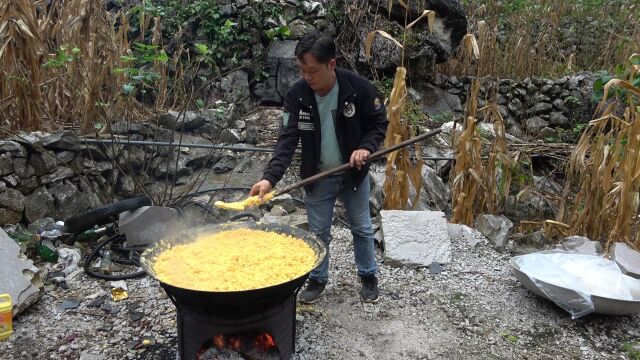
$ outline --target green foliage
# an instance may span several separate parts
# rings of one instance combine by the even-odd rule
[[[264,3],[261,9],[262,16],[263,15],[266,17],[276,18],[282,14],[282,8],[278,4],[270,3]]]
[[[379,79],[373,80],[372,83],[383,97],[388,98],[390,95],[393,88],[393,78],[385,77],[381,79]]]
[[[291,37],[291,33],[290,29],[286,26],[281,26],[274,28],[268,29],[265,31],[265,35],[270,41],[274,39],[274,38],[285,39],[285,40]]]
[[[147,0],[144,6],[135,6],[129,10],[132,29],[139,31],[138,14],[144,11],[147,15],[160,17],[163,37],[172,38],[182,29],[192,28],[197,29],[198,36],[207,40],[207,45],[211,51],[208,56],[216,63],[221,64],[226,58],[234,58],[236,55],[235,51],[247,43],[249,39],[247,34],[241,34],[237,29],[237,23],[224,16],[220,7],[215,0],[198,0],[185,4],[178,0],[169,0],[160,5],[155,5],[152,0]],[[150,34],[144,34],[147,39]]]
[[[116,74],[124,74],[128,81],[123,86],[122,90],[125,95],[144,94],[155,85],[156,81],[160,79],[160,74],[153,69],[152,65],[156,62],[167,63],[168,57],[164,50],[158,46],[140,43],[135,43],[132,55],[122,56],[121,60],[129,66],[126,67],[113,69]]]
[[[571,95],[566,97],[563,100],[564,102],[568,107],[575,108],[581,105],[581,100],[575,96]]]
[[[326,9],[330,16],[332,18],[336,28],[339,29],[343,26],[344,22],[344,14],[345,16],[344,7],[344,1],[340,0],[335,1],[331,1],[326,4],[327,8]]]
[[[405,104],[403,111],[403,118],[408,121],[410,125],[415,126],[422,124],[426,118],[426,115],[422,111],[421,102],[413,100],[408,100]]]
[[[450,122],[454,120],[454,115],[450,112],[445,112],[443,113],[437,114],[433,116],[431,116],[431,120],[435,122],[442,123]]]
[[[77,59],[80,56],[81,50],[77,47],[66,44],[68,45],[61,45],[54,57],[43,64],[43,68],[58,68],[63,67]]]
[[[572,128],[568,129],[557,128],[558,135],[559,139],[553,139],[555,140],[559,140],[566,143],[573,143],[577,141],[580,137],[588,124],[584,123],[575,123]]]
[[[624,343],[620,346],[620,350],[628,355],[630,359],[636,360],[640,360],[640,343],[637,341],[630,341]]]
[[[518,342],[519,338],[515,335],[514,335],[507,331],[503,331],[500,335],[504,337],[507,340],[514,344]]]
[[[507,0],[502,2],[502,4],[504,12],[508,13],[515,12],[523,10],[527,8],[531,5],[531,2],[527,0]]]
[[[512,178],[521,187],[525,186],[532,183],[533,179],[528,171],[531,165],[528,160],[521,160],[520,162],[516,162],[511,166],[511,170]]]
[[[601,101],[604,95],[604,87],[611,79],[627,79],[627,66],[640,66],[640,57],[634,57],[629,60],[629,64],[618,64],[614,66],[613,73],[605,70],[597,73],[598,77],[594,83],[593,88],[593,99],[597,102]],[[626,89],[618,87],[611,87],[607,99],[615,98],[614,97],[620,98],[628,104],[628,92]],[[640,72],[638,72],[630,82],[636,87],[640,87]]]
[[[475,129],[477,129],[478,135],[482,138],[487,140],[492,138],[494,135],[492,132],[485,128],[479,126]]]

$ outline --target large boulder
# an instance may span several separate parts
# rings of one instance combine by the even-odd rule
[[[515,254],[526,254],[536,252],[543,250],[548,250],[554,248],[554,242],[550,239],[546,237],[542,231],[536,231],[531,233],[515,237],[514,239],[508,242],[509,250]]]
[[[425,9],[433,10],[436,14],[434,29],[430,31],[425,18],[411,28],[411,41],[406,44],[405,55],[411,65],[410,68],[413,73],[420,74],[431,71],[434,65],[445,61],[454,55],[463,37],[467,32],[467,19],[461,2],[454,0],[428,0],[419,2],[409,2],[408,19],[417,19]],[[365,12],[360,20],[365,22],[358,24],[360,45],[357,59],[361,62],[365,60],[364,54],[367,35],[370,31],[377,29],[391,30],[395,28],[401,34],[405,21],[405,9],[396,2],[380,1],[378,11],[384,15],[380,17],[367,16]],[[400,50],[390,40],[380,36],[376,36],[373,43],[371,64],[375,69],[386,70],[397,67],[400,63]],[[392,5],[390,16],[389,15],[389,5]]]
[[[384,210],[380,212],[385,254],[385,263],[394,266],[425,267],[434,263],[445,264],[451,262],[451,242],[449,236],[447,222],[443,212],[431,211],[416,211]]]
[[[43,148],[51,150],[65,150],[76,151],[79,147],[79,137],[75,132],[67,130],[65,131],[49,135],[42,140]]]
[[[44,285],[41,280],[38,268],[34,266],[32,261],[26,258],[20,254],[20,248],[16,242],[11,238],[7,234],[4,230],[0,228],[0,271],[2,281],[0,281],[0,294],[7,293],[12,297],[13,303],[13,317],[17,316],[27,308],[36,302],[44,293]]]
[[[460,98],[448,92],[430,84],[429,84],[423,89],[422,104],[422,111],[432,118],[449,114],[453,117],[462,114],[463,110]]]
[[[282,41],[274,41],[268,50],[266,62],[266,70],[268,75],[260,101],[265,104],[276,105],[282,104],[285,95],[292,86],[300,77],[294,52],[298,41],[287,40]]]
[[[567,251],[576,252],[581,254],[599,256],[603,253],[602,245],[600,242],[594,241],[582,236],[571,236],[564,239],[561,245],[563,249]]]
[[[8,141],[2,140],[4,141],[0,141],[0,153],[10,153],[14,157],[21,157],[23,158],[27,156],[27,152],[26,148],[19,143],[15,141]]]
[[[1,154],[0,157],[0,176],[3,176],[11,174],[14,172],[14,166],[10,154]]]
[[[55,210],[55,200],[52,194],[48,191],[46,187],[42,187],[37,189],[31,194],[25,198],[25,218],[28,223],[31,223],[37,220],[53,214]]]
[[[57,160],[54,154],[47,152],[41,153],[31,153],[28,163],[32,165],[35,170],[37,176],[41,176],[46,174],[56,169],[57,165]]]
[[[190,131],[195,130],[204,125],[206,121],[201,111],[188,111],[184,112],[170,111],[157,117],[156,121],[157,121],[159,125],[167,129],[174,130],[185,130]]]
[[[55,200],[55,209],[52,214],[43,214],[46,216],[52,216],[57,219],[61,219],[65,220],[71,217],[85,213],[89,210],[99,205],[100,201],[90,187],[82,181],[78,186],[68,180],[64,180],[53,185],[49,190]]]
[[[454,239],[461,238],[465,240],[470,247],[475,247],[479,244],[486,244],[487,240],[480,232],[463,224],[448,223],[447,228],[450,239]]]
[[[260,220],[262,222],[271,223],[296,227],[306,230],[309,230],[309,227],[306,212],[307,211],[301,210],[288,214],[281,214],[274,212],[265,213]]]
[[[67,167],[59,167],[53,172],[49,174],[45,175],[40,178],[40,183],[44,185],[53,183],[69,178],[74,177],[75,173],[71,168]]]
[[[610,247],[609,254],[612,260],[616,262],[624,274],[640,279],[640,253],[626,244],[617,242],[612,246]]]
[[[220,88],[223,93],[222,95],[225,102],[230,103],[243,104],[247,99],[248,101],[250,95],[248,75],[246,71],[238,70],[225,75],[220,82]]]
[[[164,179],[164,178],[168,177],[172,179],[178,177],[191,175],[194,171],[187,166],[188,158],[179,154],[173,153],[166,157],[157,157],[152,161],[150,169],[151,172],[155,177]]]
[[[482,214],[477,217],[475,221],[475,228],[477,229],[492,242],[495,248],[505,248],[513,228],[513,224],[509,219],[504,216],[491,215],[487,214]]]

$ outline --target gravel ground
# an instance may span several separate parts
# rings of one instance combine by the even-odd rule
[[[576,320],[550,302],[541,299],[520,286],[508,268],[509,254],[498,252],[483,243],[472,249],[463,239],[453,239],[453,259],[440,274],[433,275],[426,269],[392,268],[381,264],[380,271],[381,300],[378,304],[364,306],[358,299],[359,283],[356,276],[348,229],[335,227],[331,253],[331,279],[323,298],[314,305],[298,307],[296,359],[625,359],[629,355],[620,351],[621,344],[640,338],[638,326],[639,315],[622,317],[592,315]],[[37,304],[15,320],[15,334],[7,341],[0,342],[0,359],[79,359],[82,353],[101,354],[103,359],[173,359],[177,357],[175,309],[155,280],[148,278],[127,281],[130,297],[115,303],[108,297],[109,283],[87,277],[82,273],[69,282],[69,289],[51,288]],[[83,300],[77,309],[62,310],[60,305],[67,299]],[[145,336],[153,337],[157,344],[138,350],[134,349]],[[106,299],[99,308],[100,299]]]

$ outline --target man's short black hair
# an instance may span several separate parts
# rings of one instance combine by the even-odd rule
[[[295,55],[298,60],[302,61],[305,54],[310,53],[320,63],[324,64],[329,63],[331,59],[335,58],[335,44],[333,39],[319,32],[315,31],[302,36],[295,48]]]

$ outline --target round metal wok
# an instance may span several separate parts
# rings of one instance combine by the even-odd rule
[[[172,301],[191,307],[202,307],[205,311],[210,312],[212,308],[219,308],[231,305],[235,307],[251,306],[262,307],[285,300],[299,289],[304,283],[312,269],[319,265],[326,255],[326,245],[312,233],[285,225],[249,222],[230,222],[221,224],[210,225],[182,230],[169,238],[163,239],[145,251],[141,256],[141,264],[148,274],[160,282]],[[312,248],[316,256],[316,260],[313,266],[304,274],[287,282],[267,287],[242,291],[222,292],[203,291],[177,287],[160,281],[153,270],[153,266],[155,259],[160,253],[174,245],[181,244],[186,244],[196,240],[200,234],[210,234],[239,228],[252,229],[287,234],[302,240]]]
[[[569,303],[572,299],[580,299],[581,295],[574,290],[566,287],[549,283],[538,279],[532,278],[520,269],[518,262],[519,259],[526,255],[513,257],[510,261],[511,269],[520,283],[525,287],[539,296],[547,299],[553,301],[546,293],[541,290],[539,286],[543,286],[558,298],[563,299]],[[593,312],[596,313],[612,315],[628,315],[640,312],[640,293],[634,292],[634,300],[629,300],[619,299],[610,297],[600,296],[593,294],[588,294],[593,305]],[[542,254],[567,253],[566,251],[558,250],[548,250],[539,252]]]

